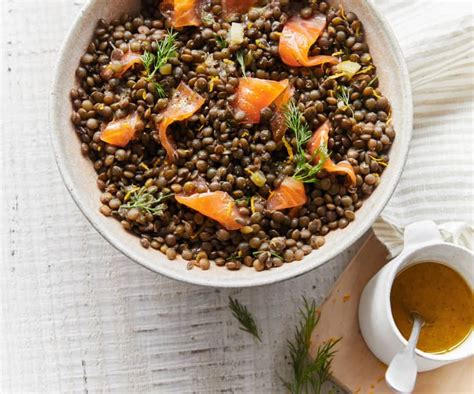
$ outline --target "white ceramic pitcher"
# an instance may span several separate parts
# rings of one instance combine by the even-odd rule
[[[472,289],[474,285],[474,254],[466,248],[443,242],[436,224],[430,221],[422,221],[406,226],[404,237],[404,247],[401,253],[382,268],[368,283],[362,293],[359,306],[359,322],[362,335],[369,348],[379,360],[388,365],[396,353],[406,346],[407,342],[397,328],[392,315],[390,301],[390,294],[393,282],[397,274],[405,268],[418,262],[431,261],[443,263],[461,274]],[[459,346],[448,352],[440,354],[431,354],[416,349],[416,362],[420,372],[430,370],[472,356],[474,352],[474,335],[471,331],[470,336]]]

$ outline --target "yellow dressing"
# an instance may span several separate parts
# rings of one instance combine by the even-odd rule
[[[417,348],[423,351],[431,353],[444,353],[454,348],[463,342],[472,331],[474,322],[473,301],[473,293],[469,285],[460,274],[444,264],[433,262],[423,262],[411,266],[399,273],[395,279],[391,291],[391,305],[393,318],[400,332],[408,340],[412,327],[411,312],[416,311],[424,318],[426,323],[422,328]]]

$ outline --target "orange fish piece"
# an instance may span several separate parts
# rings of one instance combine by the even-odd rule
[[[204,103],[205,99],[197,93],[192,90],[188,85],[183,82],[180,82],[166,108],[161,113],[162,119],[158,124],[160,142],[166,151],[168,160],[172,161],[177,158],[177,153],[167,134],[167,129],[173,122],[185,120],[198,111]]]
[[[118,60],[113,60],[106,66],[102,70],[100,74],[103,79],[108,80],[114,77],[119,78],[123,76],[125,72],[136,64],[142,63],[141,54],[133,51],[129,50]]]
[[[292,177],[286,177],[283,181],[279,187],[272,192],[267,200],[266,204],[266,208],[270,210],[279,210],[289,208],[298,207],[305,204],[307,201],[307,196],[305,190],[304,183],[295,179]]]
[[[197,193],[189,196],[181,195],[175,195],[177,202],[197,211],[203,215],[208,217],[218,222],[228,230],[237,230],[244,226],[236,221],[236,219],[245,219],[239,212],[234,199],[226,192],[222,191],[208,192],[203,193]]]
[[[279,43],[279,53],[282,61],[289,66],[299,67],[303,66],[310,67],[326,63],[336,64],[340,61],[333,56],[320,55],[312,57],[308,57],[311,46],[316,42],[326,25],[326,17],[321,14],[316,14],[309,19],[305,19],[299,16],[294,16],[287,21],[283,28]]]
[[[256,0],[222,0],[222,4],[223,10],[224,15],[229,16],[233,14],[245,14],[250,8],[256,4]]]
[[[322,167],[325,170],[329,173],[332,173],[340,175],[346,175],[351,185],[356,186],[356,175],[354,170],[351,164],[346,161],[342,161],[336,164],[328,157],[325,161]],[[322,145],[327,146],[329,137],[330,125],[329,119],[318,128],[311,138],[307,145],[308,152],[312,155],[316,154],[318,148]],[[317,155],[313,158],[314,163],[318,163],[319,158]]]
[[[234,102],[234,108],[236,111],[240,110],[244,112],[246,116],[242,123],[256,124],[260,122],[260,112],[263,108],[268,107],[279,98],[282,93],[289,87],[289,80],[276,81],[256,78],[249,78],[245,77],[239,79],[239,83],[236,94],[236,98]]]
[[[137,131],[143,128],[143,124],[137,112],[135,112],[126,117],[121,119],[109,122],[103,130],[100,135],[100,139],[108,144],[120,147],[125,147],[135,136]]]
[[[190,26],[198,26],[202,23],[199,14],[199,10],[200,0],[163,0],[160,5],[160,10],[165,16],[170,17],[172,22],[172,26],[177,28],[181,27]]]

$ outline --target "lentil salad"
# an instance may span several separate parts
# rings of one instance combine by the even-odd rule
[[[234,270],[246,264],[260,271],[298,260],[324,244],[324,237],[329,231],[345,228],[355,218],[355,212],[378,184],[380,174],[388,163],[388,151],[395,135],[390,119],[390,105],[378,88],[376,73],[364,36],[362,24],[353,13],[331,7],[325,2],[300,3],[276,2],[238,14],[223,13],[226,2],[214,1],[200,9],[200,26],[176,26],[176,3],[173,16],[155,1],[144,1],[141,15],[133,17],[126,15],[115,21],[99,21],[94,37],[77,70],[79,86],[71,91],[73,106],[72,121],[81,140],[83,153],[90,157],[98,174],[98,186],[102,191],[100,211],[121,221],[124,228],[138,235],[143,246],[161,250],[171,261],[179,255],[193,265],[207,270],[213,263]],[[287,65],[280,51],[285,28],[295,17],[305,21],[321,20],[324,14],[324,25],[315,41],[296,65]],[[319,57],[337,59],[306,67],[301,64]],[[164,49],[169,37],[173,37],[167,61],[160,65]],[[241,95],[242,85],[250,85],[250,96]],[[285,91],[290,98],[280,106],[277,102]],[[254,94],[264,80],[265,95]],[[303,129],[309,133],[310,140],[298,137]],[[193,102],[200,103],[186,111],[181,109]],[[319,141],[312,152],[310,146],[312,140]],[[310,178],[297,178],[300,170]],[[251,103],[247,107],[237,105],[238,101]],[[153,65],[145,58],[155,56]],[[296,131],[291,119],[299,121]]]

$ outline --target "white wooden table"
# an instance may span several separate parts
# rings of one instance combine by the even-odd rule
[[[84,0],[0,0],[1,96],[1,205],[0,214],[2,248],[0,268],[0,393],[49,392],[161,392],[212,392],[275,393],[283,391],[278,374],[287,378],[290,372],[286,352],[286,340],[292,335],[301,296],[314,297],[319,304],[356,249],[357,245],[324,266],[302,277],[267,287],[239,291],[203,288],[179,283],[153,273],[135,264],[119,253],[95,232],[76,207],[63,185],[52,154],[48,130],[48,97],[51,78],[59,47]],[[256,344],[252,337],[240,331],[227,306],[229,295],[237,296],[240,301],[248,305],[263,332],[263,344]]]
[[[289,378],[290,370],[286,354],[286,341],[292,334],[302,294],[313,298],[320,303],[361,242],[324,266],[301,277],[271,286],[244,290],[221,290],[185,285],[154,274],[135,264],[120,254],[97,234],[77,209],[62,183],[52,155],[48,130],[48,101],[50,82],[59,47],[67,31],[85,0],[0,0],[0,126],[1,169],[0,176],[0,393],[112,392],[127,393],[156,392],[162,393],[217,392],[266,394],[284,392],[279,377]],[[472,0],[434,1],[374,0],[394,28],[407,57],[412,77],[422,78],[417,40],[419,27],[446,30],[442,40],[454,40],[453,45],[472,31]],[[262,331],[263,344],[256,344],[253,338],[239,329],[227,306],[229,295],[235,296],[252,311]],[[435,103],[422,107],[427,93],[421,88],[418,97],[415,127],[422,125],[427,115],[439,114]],[[441,93],[438,79],[430,77],[431,84],[423,87]],[[472,64],[466,59],[462,67]],[[444,87],[452,89],[449,80]],[[435,117],[433,123],[443,121]]]

